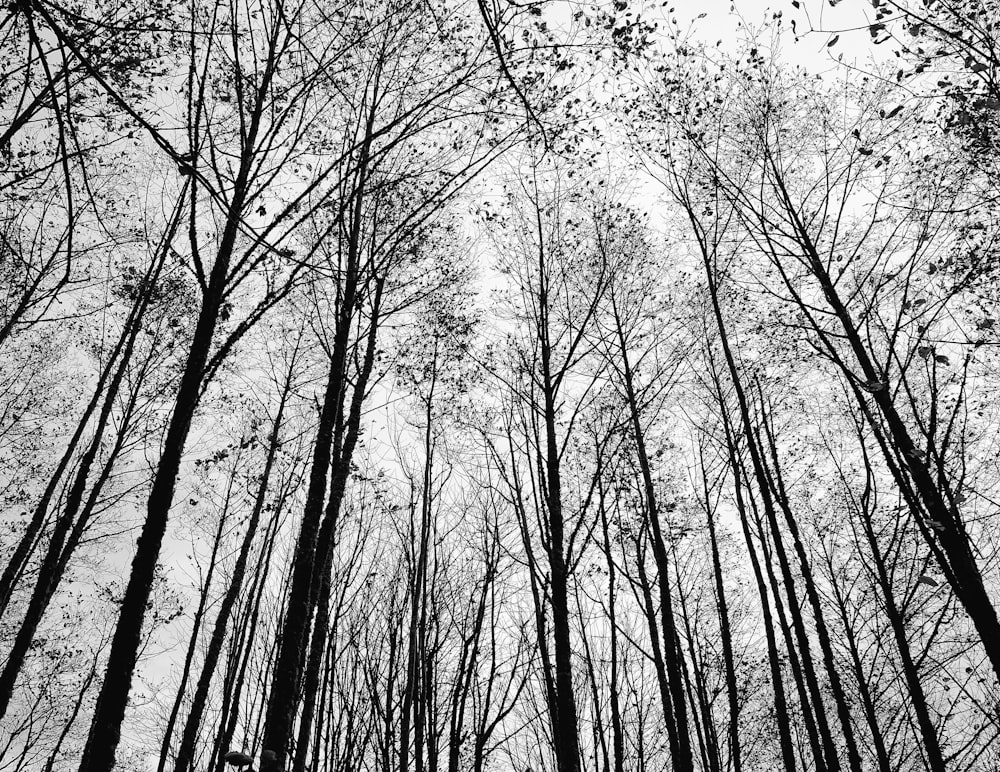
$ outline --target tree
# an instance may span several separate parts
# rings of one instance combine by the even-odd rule
[[[500,268],[510,278],[514,315],[518,325],[505,419],[507,449],[494,449],[519,517],[536,614],[536,629],[557,766],[563,772],[580,768],[579,732],[573,674],[570,584],[590,528],[591,504],[597,477],[571,493],[578,500],[571,504],[563,487],[564,466],[574,438],[574,422],[586,403],[596,376],[583,374],[582,363],[589,360],[589,334],[609,276],[599,254],[591,250],[585,222],[573,215],[572,191],[565,188],[558,168],[546,175],[540,162],[532,163],[530,184],[522,187],[520,199],[514,199],[514,254]]]

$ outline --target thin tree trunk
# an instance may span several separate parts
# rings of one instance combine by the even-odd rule
[[[871,393],[871,397],[888,428],[892,443],[904,460],[902,467],[912,484],[919,502],[913,511],[921,526],[920,530],[980,637],[996,678],[1000,680],[1000,647],[994,643],[1000,639],[1000,620],[987,590],[963,521],[944,476],[936,482],[896,407],[891,390],[824,266],[810,235],[800,218],[774,159],[768,154],[768,161],[774,173],[774,181],[810,269],[820,284],[827,302],[837,319]]]
[[[247,566],[265,502],[275,459],[280,442],[280,434],[285,410],[292,385],[296,347],[281,394],[268,442],[267,453],[250,516],[230,582],[219,608],[191,706],[184,727],[175,762],[175,772],[187,772],[194,759],[195,746],[199,734],[211,684],[226,637],[230,617],[241,594]],[[165,754],[161,753],[158,772],[162,772],[165,764]]]
[[[284,772],[298,704],[300,684],[309,641],[309,628],[319,587],[314,578],[323,561],[320,553],[319,533],[327,484],[327,473],[332,457],[334,424],[343,406],[350,331],[358,297],[363,209],[374,129],[376,99],[367,117],[357,170],[357,186],[354,192],[343,293],[338,314],[328,380],[314,448],[313,463],[299,538],[295,552],[287,613],[279,636],[280,647],[269,692],[262,746],[260,772]],[[342,469],[339,460],[330,482],[332,499],[337,488],[343,489],[350,467]]]
[[[234,476],[231,474],[225,501],[213,542],[207,574],[199,595],[199,600],[194,617],[188,645],[181,671],[181,678],[176,690],[174,702],[166,724],[161,744],[157,772],[163,772],[173,736],[173,731],[184,700],[196,650],[202,630],[202,623],[208,603],[208,599],[217,564],[219,548],[223,538],[233,488]]]
[[[25,532],[21,537],[0,578],[0,618],[5,613],[16,583],[37,542],[54,494],[98,405],[103,403],[91,442],[79,464],[63,514],[59,519],[50,543],[59,541],[59,533],[69,527],[63,524],[72,520],[78,507],[89,472],[100,446],[100,441],[131,358],[135,342],[150,301],[150,294],[158,279],[168,251],[168,247],[177,229],[182,209],[179,202],[172,215],[153,262],[148,269],[141,285],[145,289],[133,304],[119,337],[99,377],[93,393],[33,513]],[[41,568],[35,591],[37,595],[44,596],[39,587],[53,582],[47,556]],[[6,709],[5,686],[0,686],[1,718]],[[26,618],[37,611],[28,610]]]
[[[676,772],[693,772],[694,767],[684,690],[684,662],[674,617],[669,577],[670,565],[660,520],[660,513],[642,426],[632,366],[629,359],[623,324],[616,304],[612,303],[618,340],[622,378],[643,486],[647,524],[651,531],[653,556],[657,567],[660,597],[661,623],[663,630],[663,661],[670,691],[676,747],[672,749],[672,759]]]
[[[374,366],[377,344],[377,336],[384,280],[380,278],[376,280],[369,328],[362,364],[355,383],[344,438],[335,462],[324,519],[316,543],[318,575],[314,579],[316,618],[313,628],[303,690],[304,698],[296,753],[293,759],[293,771],[303,772],[307,756],[308,744],[315,707],[321,667],[329,631],[330,578],[338,524],[355,447],[360,434],[360,423],[369,380]]]
[[[739,717],[740,711],[738,686],[736,676],[730,622],[715,524],[714,510],[708,499],[706,471],[702,465],[702,476],[705,483],[706,509],[706,516],[709,534],[718,613],[722,643],[729,714],[729,727],[727,735],[729,751],[733,772],[741,772],[741,753],[739,729]]]
[[[617,571],[612,554],[603,483],[603,470],[599,468],[598,473],[599,497],[599,508],[604,550],[608,572],[608,618],[610,626],[610,652],[611,656],[609,694],[612,736],[613,772],[624,772],[624,731],[619,691],[620,669],[618,646],[618,623],[615,586],[616,588]],[[600,453],[597,462],[600,466]]]
[[[920,676],[909,645],[902,613],[896,601],[891,579],[885,558],[872,527],[870,516],[865,507],[860,513],[863,530],[876,571],[876,579],[900,658],[910,700],[913,706],[926,756],[928,767],[933,772],[945,772],[946,766],[941,746],[930,713]],[[870,478],[866,482],[866,497],[870,484]]]
[[[789,603],[789,611],[802,659],[803,670],[815,710],[816,724],[823,746],[826,767],[832,772],[839,772],[841,764],[827,719],[803,621],[796,598],[795,583],[789,564],[776,518],[769,477],[766,470],[764,458],[752,425],[750,408],[734,355],[731,348],[718,296],[718,287],[711,263],[709,247],[702,238],[694,213],[688,208],[688,214],[698,235],[703,267],[708,285],[710,302],[728,372],[738,401],[742,430],[751,459],[755,481],[762,499],[764,512],[771,531]]]

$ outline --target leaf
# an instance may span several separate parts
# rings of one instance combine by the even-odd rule
[[[927,360],[929,356],[933,353],[933,348],[929,346],[919,346],[917,349],[917,353],[922,359]]]
[[[936,587],[939,583],[932,577],[928,575],[921,575],[918,579],[918,584],[923,584],[932,587]]]
[[[839,38],[839,34],[835,35],[828,41],[827,46],[828,48],[833,46],[838,42]]]
[[[944,355],[935,355],[933,360],[937,363],[942,364],[947,366],[950,365],[950,361],[948,357]]]

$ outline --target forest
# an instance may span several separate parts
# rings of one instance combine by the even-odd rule
[[[12,0],[0,10],[0,772],[997,772],[1000,747],[1000,0],[564,0]]]

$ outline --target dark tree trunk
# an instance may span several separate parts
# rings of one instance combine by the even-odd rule
[[[135,343],[150,301],[150,295],[158,279],[168,251],[167,247],[176,232],[182,207],[178,204],[168,225],[155,259],[148,269],[140,286],[144,289],[133,304],[119,337],[102,369],[93,393],[33,513],[25,532],[21,537],[0,578],[0,618],[5,612],[16,583],[37,543],[53,497],[95,410],[103,402],[90,444],[79,463],[63,513],[59,517],[36,583],[35,595],[47,599],[58,579],[53,573],[55,564],[50,562],[50,556],[59,554],[64,539],[80,505],[90,470],[100,446],[100,442],[131,359]],[[4,715],[9,697],[4,696],[8,687],[0,684],[0,718]],[[25,620],[39,614],[32,627],[37,627],[41,612],[36,608],[29,608]],[[14,671],[15,677],[20,667],[19,662]],[[10,666],[9,660],[4,673]]]
[[[330,579],[338,524],[353,456],[360,433],[360,423],[369,380],[374,366],[382,296],[383,280],[377,278],[372,305],[372,312],[363,360],[354,387],[345,434],[336,459],[323,523],[317,538],[317,571],[311,592],[316,610],[316,620],[313,628],[303,690],[304,698],[303,712],[300,720],[299,739],[293,763],[294,772],[304,771],[323,656],[329,632]]]
[[[751,460],[755,483],[762,500],[764,513],[770,529],[789,603],[789,612],[802,660],[802,668],[815,712],[816,724],[823,746],[826,767],[832,772],[839,772],[841,764],[828,722],[815,669],[813,665],[809,641],[797,599],[796,584],[787,556],[776,516],[771,481],[751,416],[751,410],[736,360],[730,345],[720,304],[717,281],[711,262],[710,247],[700,238],[699,243],[713,314],[719,334],[722,351],[738,403],[742,432]],[[695,214],[688,208],[689,217],[700,236]]]
[[[994,643],[1000,639],[1000,620],[984,583],[969,537],[946,478],[942,475],[937,482],[898,411],[890,388],[825,267],[811,236],[799,216],[774,159],[769,155],[767,160],[775,176],[775,184],[809,268],[819,283],[828,304],[840,326],[870,391],[872,400],[885,423],[892,445],[903,461],[899,469],[911,483],[913,495],[908,501],[921,527],[921,533],[981,638],[986,656],[990,661],[996,678],[1000,680],[1000,647]],[[845,369],[857,390],[857,379]],[[887,462],[895,466],[895,459],[887,454]],[[863,414],[871,421],[873,415],[866,409]],[[864,400],[857,391],[862,405]]]
[[[647,451],[632,367],[629,358],[623,323],[614,304],[615,323],[620,352],[622,378],[643,486],[646,523],[650,530],[653,555],[657,569],[660,607],[660,621],[663,632],[662,646],[664,667],[670,694],[672,720],[675,730],[672,752],[672,762],[677,772],[694,772],[694,760],[690,743],[690,734],[684,690],[685,670],[680,640],[675,621],[669,576],[670,564],[661,522],[661,515],[655,489],[652,470]]]
[[[708,499],[708,492],[706,489],[706,515],[710,539],[711,552],[724,661],[727,697],[729,711],[728,746],[733,772],[742,772],[739,724],[740,705],[739,698],[739,687],[737,683],[730,622],[717,537],[714,511]],[[707,474],[703,467],[702,474]]]
[[[350,333],[358,299],[363,209],[374,127],[375,105],[369,110],[357,168],[357,186],[353,192],[343,293],[338,312],[328,380],[314,448],[313,462],[299,537],[293,561],[292,581],[289,591],[287,611],[279,637],[279,653],[269,691],[261,752],[260,772],[284,772],[297,709],[311,623],[319,587],[315,580],[317,569],[323,565],[319,533],[326,495],[327,475],[333,456],[333,427],[343,408]],[[344,468],[338,459],[330,484],[332,498],[337,490],[343,491],[350,467]]]
[[[555,401],[549,372],[547,343],[543,343],[544,418],[546,437],[546,453],[545,464],[547,480],[545,494],[551,543],[548,548],[551,590],[550,599],[552,614],[553,640],[555,668],[555,743],[558,772],[578,772],[580,763],[576,703],[573,691],[571,636],[569,613],[568,573],[564,551],[565,547],[564,525],[561,496],[560,466],[555,429],[556,420]]]

